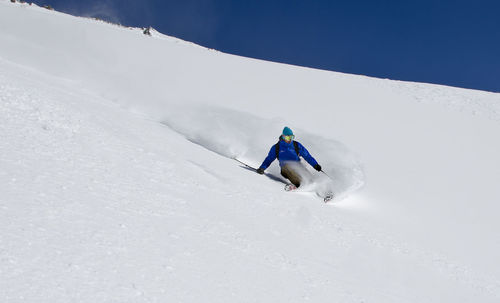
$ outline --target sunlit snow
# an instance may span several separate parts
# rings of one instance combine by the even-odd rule
[[[33,5],[0,1],[0,302],[15,302],[429,302],[500,302],[500,236],[500,187],[500,94],[427,84],[396,81],[303,68],[224,54],[154,32],[149,37],[140,30],[50,11]],[[295,192],[285,192],[276,161],[267,171],[267,177],[257,174],[233,159],[258,167],[286,124],[334,181],[326,180],[339,196],[327,205],[314,193],[314,186]],[[308,168],[320,183],[328,177]]]

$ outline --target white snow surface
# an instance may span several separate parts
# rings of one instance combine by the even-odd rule
[[[500,156],[500,94],[419,83],[401,82],[316,70],[229,55],[156,33],[147,37],[142,31],[46,10],[40,7],[0,0],[0,302],[461,302],[500,302],[500,219]],[[310,191],[284,192],[276,162],[267,170],[271,178],[256,174],[231,158],[236,158],[255,167],[260,165],[286,124],[330,175],[338,198],[326,205]]]

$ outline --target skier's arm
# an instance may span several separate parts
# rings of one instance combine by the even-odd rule
[[[271,163],[276,159],[276,147],[277,146],[273,145],[270,150],[267,157],[265,159],[259,168],[260,169],[264,170],[268,168]]]
[[[316,169],[317,166],[319,165],[317,161],[314,159],[303,145],[299,143],[299,153],[310,165]]]

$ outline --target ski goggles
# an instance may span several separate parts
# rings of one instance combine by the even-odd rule
[[[282,138],[286,141],[291,141],[296,137],[293,135],[283,135]]]

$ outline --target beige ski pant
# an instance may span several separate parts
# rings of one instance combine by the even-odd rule
[[[293,184],[297,187],[299,187],[301,183],[302,180],[300,175],[295,171],[291,165],[289,165],[285,164],[285,165],[281,167],[281,175],[287,179]]]

